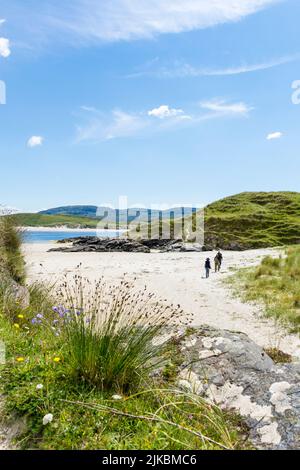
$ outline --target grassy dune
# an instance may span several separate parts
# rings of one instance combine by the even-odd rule
[[[234,277],[234,281],[237,291],[242,292],[246,301],[254,301],[263,303],[267,316],[273,316],[289,325],[294,332],[300,332],[300,247],[289,247],[286,251],[286,256],[274,258],[269,256],[263,259],[260,265],[255,269],[248,269],[239,271]]]
[[[224,249],[229,248],[238,248],[245,249],[278,246],[296,244],[300,243],[300,193],[292,192],[274,192],[264,193],[246,192],[238,195],[232,196],[213,203],[206,207],[205,212],[205,243],[209,245],[218,246]]]

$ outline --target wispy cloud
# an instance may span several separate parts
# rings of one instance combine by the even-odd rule
[[[253,64],[246,64],[246,63],[236,66],[230,66],[222,68],[213,68],[197,67],[182,61],[175,61],[171,64],[162,66],[158,66],[158,58],[146,64],[135,72],[127,76],[127,78],[136,78],[144,76],[153,76],[159,78],[179,78],[209,76],[229,76],[255,72],[269,69],[283,65],[300,59],[300,54],[295,54],[293,55],[280,57],[271,60]]]
[[[268,134],[266,138],[268,140],[273,140],[280,139],[283,135],[283,133],[281,132],[274,132],[269,134]]]
[[[152,135],[156,133],[167,131],[169,132],[181,128],[198,125],[202,122],[212,119],[228,117],[247,117],[253,108],[242,102],[235,103],[214,99],[215,100],[205,101],[200,103],[187,112],[180,108],[173,108],[168,105],[162,105],[152,109],[135,113],[118,110],[114,110],[109,113],[104,113],[89,107],[80,107],[84,112],[80,119],[84,119],[84,124],[77,126],[77,131],[76,142],[101,142],[119,138],[125,138]]]
[[[226,116],[231,115],[248,116],[253,107],[250,106],[243,102],[231,103],[218,99],[213,99],[215,100],[205,101],[200,103],[200,108],[205,109],[217,114],[217,116],[221,116],[225,115]]]
[[[27,142],[27,146],[30,148],[33,148],[39,146],[41,146],[43,144],[44,138],[41,136],[31,136]]]
[[[70,2],[57,2],[57,0],[36,0],[37,8],[32,8],[31,14],[24,24],[24,7],[21,2],[10,0],[14,8],[14,19],[19,21],[20,30],[26,30],[34,40],[34,32],[40,36],[46,36],[56,41],[61,39],[76,42],[94,43],[96,41],[114,41],[152,38],[158,35],[166,33],[178,33],[211,27],[220,24],[239,21],[249,15],[253,14],[282,0],[162,0],[74,0]]]

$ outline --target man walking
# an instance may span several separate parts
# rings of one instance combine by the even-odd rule
[[[206,279],[207,278],[209,278],[211,267],[210,258],[207,258],[205,264]]]

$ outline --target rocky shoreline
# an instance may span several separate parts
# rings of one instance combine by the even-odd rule
[[[123,238],[105,238],[91,237],[78,237],[69,239],[65,239],[58,242],[60,244],[68,244],[68,246],[60,246],[49,250],[49,252],[124,252],[147,253],[151,253],[152,251],[163,252],[196,252],[209,251],[213,249],[212,247],[206,247],[198,243],[186,243],[181,240],[157,239],[148,239],[136,241]]]

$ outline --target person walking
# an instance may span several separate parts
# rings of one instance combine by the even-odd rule
[[[220,260],[217,254],[214,259],[215,271],[216,272],[220,271],[221,265]]]
[[[223,259],[223,256],[221,252],[219,251],[221,250],[219,250],[216,256],[218,258],[219,264],[219,268],[218,270],[220,271]]]
[[[206,279],[207,278],[209,278],[210,274],[211,267],[210,258],[207,258],[205,264]]]

